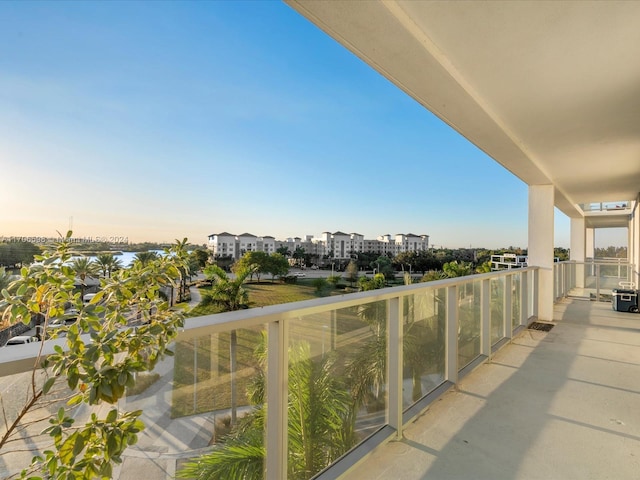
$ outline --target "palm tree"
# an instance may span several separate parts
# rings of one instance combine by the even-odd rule
[[[223,269],[216,265],[209,265],[203,270],[208,280],[212,281],[211,291],[203,296],[203,303],[206,305],[218,305],[223,312],[239,310],[248,307],[248,294],[243,285],[246,279],[251,273],[251,268],[242,268],[235,272],[235,279],[231,279]]]
[[[142,266],[147,266],[152,261],[157,258],[158,258],[158,254],[156,252],[152,251],[147,251],[145,252],[140,252],[136,253],[135,257],[135,261],[141,262]]]
[[[96,264],[92,260],[87,257],[81,257],[73,260],[71,266],[74,272],[76,277],[80,278],[81,282],[81,298],[85,298],[84,297],[86,286],[85,281],[87,277],[91,278],[95,278],[98,274],[98,269]]]
[[[241,268],[235,272],[235,279],[231,279],[223,269],[216,265],[210,265],[205,268],[204,272],[208,279],[212,281],[211,291],[203,296],[202,305],[218,305],[223,312],[248,308],[249,302],[248,293],[243,286],[245,280],[251,273],[251,268]],[[232,330],[230,334],[230,374],[231,396],[231,424],[234,425],[236,421],[236,385],[235,376],[236,372],[237,344],[237,334],[236,330]]]
[[[98,268],[101,272],[103,277],[111,277],[111,273],[123,267],[121,260],[116,258],[113,254],[109,253],[97,255],[95,262]]]
[[[182,265],[180,268],[181,278],[178,294],[178,302],[186,301],[188,289],[187,283],[191,278],[200,268],[197,259],[190,256],[187,252],[188,239],[185,237],[182,241],[177,239],[175,240],[175,244],[178,253],[181,257]]]
[[[289,347],[288,392],[288,479],[306,480],[330,464],[355,444],[355,438],[351,433],[351,396],[336,374],[335,360],[330,354],[319,360],[312,360],[309,343],[301,342]],[[250,480],[262,479],[265,459],[264,437],[265,417],[264,403],[266,368],[266,337],[263,333],[262,341],[255,351],[261,367],[255,378],[250,394],[251,402],[257,405],[256,409],[241,420],[224,445],[192,462],[186,464],[184,469],[178,473],[178,477],[208,480],[239,478]]]
[[[465,276],[472,274],[472,264],[464,262],[459,262],[456,260],[443,264],[443,270],[447,277],[452,278],[458,277]]]
[[[422,375],[427,372],[441,372],[444,368],[444,350],[445,346],[444,339],[445,317],[444,296],[434,292],[433,297],[418,296],[406,297],[404,303],[405,320],[404,329],[403,357],[405,366],[410,372],[412,379],[412,393],[411,398],[414,402],[423,397],[422,384]]]
[[[296,264],[301,267],[302,266],[305,258],[306,252],[304,248],[302,247],[297,247],[291,256],[296,260]]]
[[[11,274],[7,272],[5,268],[4,267],[0,267],[0,292],[5,289],[8,289],[9,286],[13,280]]]
[[[347,377],[349,378],[355,409],[363,405],[370,405],[376,409],[383,395],[383,389],[386,379],[386,364],[387,354],[386,331],[386,301],[378,301],[360,305],[357,309],[357,315],[369,326],[371,334],[363,344],[356,350],[352,359],[347,365]]]

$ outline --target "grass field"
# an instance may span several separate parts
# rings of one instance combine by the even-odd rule
[[[172,400],[172,418],[212,411],[226,410],[231,407],[230,356],[230,333],[226,332],[183,342],[177,342],[175,349],[174,384]],[[359,317],[355,307],[338,310],[332,318],[330,313],[309,316],[292,323],[292,339],[304,340],[311,343],[314,354],[320,354],[325,348],[334,349],[340,343],[358,341],[359,333],[367,330],[366,324]],[[251,306],[258,307],[313,299],[328,294],[317,292],[308,279],[303,279],[297,284],[290,284],[265,282],[246,284]],[[258,371],[254,351],[260,340],[260,327],[237,330],[237,362],[236,377],[237,407],[249,405],[246,392],[248,384]],[[215,307],[196,307],[186,314],[191,317],[219,313]],[[200,288],[203,294],[207,292],[208,288]],[[342,294],[342,290],[333,290],[336,294]]]
[[[191,341],[177,342],[175,348],[174,382],[172,397],[172,418],[217,410],[229,409],[231,404],[230,347],[230,332],[201,337]],[[248,382],[256,373],[257,363],[254,357],[254,350],[260,339],[260,329],[237,329],[237,359],[236,378],[237,406],[249,405],[246,393]]]
[[[260,283],[248,283],[244,286],[249,294],[250,307],[259,307],[299,301],[311,299],[319,297],[314,287],[308,284],[287,284],[275,282],[262,282]],[[219,307],[212,305],[204,307],[199,305],[186,313],[186,317],[194,317],[213,314],[220,313]],[[203,296],[209,291],[209,287],[204,287],[199,289]]]
[[[216,336],[200,337],[197,341],[177,342],[175,349],[174,385],[172,403],[172,418],[215,410],[223,410],[231,407],[231,388],[229,370],[229,352],[230,334],[227,332]],[[259,283],[248,283],[244,286],[248,290],[251,307],[259,307],[319,298],[315,288],[308,284],[291,284],[263,282]],[[259,341],[260,328],[237,330],[237,406],[249,405],[246,390],[249,381],[256,374],[256,363],[254,357],[254,350]],[[217,306],[197,307],[185,314],[190,317],[221,313]],[[199,289],[203,295],[208,291],[207,287]]]

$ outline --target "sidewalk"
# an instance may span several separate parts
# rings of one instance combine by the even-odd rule
[[[129,411],[142,409],[141,419],[147,428],[138,437],[137,445],[128,448],[123,455],[124,462],[113,470],[113,478],[121,480],[161,480],[175,478],[177,462],[181,459],[192,457],[210,450],[209,443],[214,426],[212,412],[171,419],[174,357],[168,357],[156,365],[153,373],[160,374],[160,378],[140,395],[125,398],[121,402],[121,408]],[[190,287],[191,299],[188,304],[191,309],[201,302],[201,295],[197,287]]]
[[[177,461],[182,458],[189,458],[207,450],[213,428],[213,414],[207,413],[172,419],[171,414],[174,357],[168,357],[157,365],[154,371],[162,376],[142,394],[121,400],[121,407],[129,411],[143,409],[141,418],[147,428],[139,435],[137,444],[127,449],[123,455],[124,461],[114,472],[113,478],[122,480],[159,479],[175,479]]]

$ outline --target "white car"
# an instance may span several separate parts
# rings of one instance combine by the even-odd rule
[[[90,303],[93,298],[97,294],[93,293],[88,293],[83,296],[83,304],[86,305]]]
[[[298,277],[305,277],[306,275],[305,273],[301,272],[296,272],[292,274],[293,276]]]
[[[39,341],[37,337],[22,335],[20,336],[15,336],[11,338],[7,341],[6,346],[15,345],[20,345]]]

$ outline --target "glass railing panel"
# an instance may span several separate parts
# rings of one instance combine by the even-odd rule
[[[504,293],[505,277],[490,278],[490,300],[491,334],[491,343],[492,345],[496,343],[504,337]]]
[[[446,342],[445,338],[446,324],[446,289],[429,289],[424,293],[410,295],[404,298],[403,349],[403,408],[409,407],[442,383],[445,379]]]
[[[596,264],[592,263],[586,263],[584,269],[584,289],[595,289],[597,281],[597,268]]]
[[[66,379],[59,377],[55,382],[49,394],[37,400],[24,417],[20,415],[21,410],[34,398],[32,387],[32,379],[38,392],[47,378],[43,370],[38,369],[33,376],[31,371],[12,375],[3,375],[0,379],[0,394],[2,414],[0,424],[0,436],[4,437],[10,428],[13,433],[9,433],[8,442],[2,446],[0,458],[0,478],[20,478],[21,469],[28,468],[34,455],[43,455],[44,450],[53,450],[53,439],[47,434],[42,434],[43,429],[50,427],[48,420],[60,408],[65,408],[68,415],[75,417],[77,421],[89,420],[87,409],[79,406],[70,409],[67,403],[70,393],[66,385]],[[14,351],[24,347],[21,345],[0,348]]]
[[[173,419],[189,416],[190,425],[198,425],[196,437],[183,439],[191,450],[216,445],[217,456],[213,459],[206,455],[200,458],[199,462],[239,462],[231,453],[238,445],[255,448],[263,447],[264,439],[266,388],[266,336],[264,327],[256,327],[206,335],[175,343],[173,365],[159,366],[160,382],[166,375],[172,387],[166,397],[170,403],[166,415]],[[162,397],[153,391],[164,388],[161,384],[151,390],[149,409],[157,409]],[[247,465],[253,465],[254,470],[264,470],[262,459],[249,456],[243,460]]]
[[[386,424],[386,411],[388,384],[386,377],[387,353],[387,327],[388,301],[377,301],[324,313],[307,315],[289,322],[289,358],[288,381],[289,402],[288,417],[288,478],[306,479],[310,478],[357,444]]]
[[[480,354],[481,348],[481,281],[470,281],[458,286],[458,307],[459,313],[458,320],[459,324],[458,345],[458,368],[462,369],[472,361]]]
[[[516,274],[511,277],[511,305],[512,309],[511,316],[512,326],[513,328],[517,327],[520,323],[521,313],[521,274]]]

